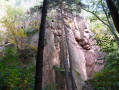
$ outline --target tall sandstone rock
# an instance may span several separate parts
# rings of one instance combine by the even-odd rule
[[[64,18],[66,23],[66,26],[68,37],[69,46],[71,51],[72,62],[73,68],[73,72],[75,83],[77,90],[81,90],[85,80],[87,80],[94,75],[95,69],[95,64],[97,61],[97,57],[96,53],[98,48],[95,46],[93,45],[95,44],[92,38],[89,37],[93,34],[92,33],[88,28],[87,26],[90,26],[86,23],[88,23],[88,21],[79,16],[69,15]],[[60,19],[58,19],[58,15],[54,15],[53,18],[49,13],[48,15],[49,17],[53,19],[54,20],[47,20],[46,30],[45,37],[44,57],[43,66],[43,86],[44,88],[49,85],[56,83],[58,85],[56,90],[66,90],[65,75],[63,63],[63,56],[62,52],[63,48],[61,46],[62,38],[61,40],[62,32],[62,25],[60,21]],[[38,36],[37,32],[32,38],[31,43],[31,45],[37,47]],[[67,58],[68,60],[68,57]],[[103,66],[102,67],[103,69]]]

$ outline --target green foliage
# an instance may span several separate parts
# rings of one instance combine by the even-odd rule
[[[55,0],[49,0],[49,8],[52,9],[53,8],[54,10],[54,8],[59,10],[60,8],[61,3],[60,5],[61,1],[62,3],[62,7],[64,11],[65,12],[70,13],[79,12],[77,13],[82,12],[80,11],[82,10],[75,5],[79,4],[79,1],[81,5],[82,3],[78,0],[61,0],[63,1]]]
[[[113,40],[109,42],[109,38],[105,36],[105,42],[103,42],[102,52],[103,51],[109,52],[108,53],[108,54],[105,58],[106,65],[105,65],[104,69],[99,72],[95,73],[94,78],[90,80],[89,80],[93,87],[93,90],[118,90],[119,88],[119,49],[114,49],[113,42],[114,44],[114,40]],[[102,44],[101,42],[100,44]]]
[[[3,43],[4,39],[3,31],[0,31],[0,44]]]
[[[88,15],[87,18],[89,19],[90,23],[89,29],[94,33],[96,39],[102,38],[104,35],[105,37],[104,33],[105,33],[109,34],[110,32],[109,33],[109,28],[102,23],[102,22],[92,15],[88,14],[86,15]],[[106,22],[106,18],[104,14],[101,14],[99,15],[102,20]],[[86,13],[85,11],[84,13]]]
[[[115,4],[118,9],[119,12],[119,0],[113,0]]]
[[[57,90],[57,84],[55,83],[48,83],[44,89],[41,90]]]
[[[114,51],[109,53],[106,57],[106,59],[107,63],[105,67],[101,72],[95,73],[95,75],[93,79],[91,80],[90,81],[93,86],[93,89],[95,90],[99,89],[100,90],[118,90],[119,88],[119,49],[118,51]]]
[[[97,38],[97,45],[100,46],[101,49],[100,50],[104,52],[111,52],[115,50],[116,48],[116,42],[115,38],[111,35],[109,35],[105,33],[101,38]]]
[[[89,27],[94,34],[95,34],[95,38],[101,38],[104,34],[104,28],[106,28],[103,24],[94,17],[90,16],[89,18],[88,16],[89,20],[92,20],[90,24],[90,27]],[[95,22],[96,22],[96,23],[95,24]]]
[[[33,65],[22,65],[22,67],[18,61],[17,48],[13,47],[9,47],[7,48],[6,48],[5,52],[5,56],[0,59],[0,88],[1,90],[5,89],[6,90],[6,89],[13,90],[25,90],[29,89],[27,90],[32,90],[34,85],[34,81],[33,74],[34,69]]]
[[[110,28],[108,28],[103,24],[96,19],[96,18],[92,16],[88,16],[88,19],[91,20],[90,27],[90,29],[94,32],[95,36],[95,38],[97,41],[97,45],[100,46],[100,50],[103,52],[107,52],[108,54],[107,56],[106,54],[105,61],[106,65],[105,65],[104,69],[99,72],[95,73],[94,77],[90,80],[88,81],[92,86],[93,90],[118,90],[119,88],[119,49],[117,47],[115,38],[110,34],[109,29]],[[100,17],[100,19],[104,21],[106,24],[106,18],[103,11],[102,10],[100,1],[102,0],[95,0],[97,1],[90,0],[92,1],[91,8],[89,8],[93,13],[93,10],[95,14]],[[109,11],[106,8],[107,12]],[[95,4],[100,4],[98,5]],[[88,82],[87,85],[88,87]],[[98,1],[100,2],[97,2]],[[98,7],[100,8],[97,8]]]
[[[18,54],[19,56],[20,61],[25,64],[32,63],[34,62],[32,61],[35,57],[35,51],[33,47],[27,48],[29,47],[25,48],[24,50],[19,50]]]
[[[22,26],[24,17],[23,19],[23,13],[21,9],[19,8],[15,8],[11,7],[8,5],[7,4],[4,8],[4,11],[7,13],[1,18],[1,22],[2,28],[3,26],[5,30],[6,29],[5,31],[7,32],[5,33],[7,38],[9,41],[10,42],[16,45],[16,47],[17,45],[19,49],[22,49],[24,46],[24,39],[26,38],[26,34],[24,32],[24,28]]]
[[[65,69],[63,68],[55,67],[54,65],[53,69],[56,70],[61,71],[65,71]]]

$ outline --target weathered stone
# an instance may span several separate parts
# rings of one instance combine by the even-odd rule
[[[84,29],[84,37],[89,38],[90,34],[89,30],[88,29]]]
[[[68,35],[69,33],[68,39],[69,37],[69,45],[71,52],[72,58],[73,62],[72,60],[73,68],[73,69],[80,73],[82,78],[85,80],[87,79],[86,69],[85,62],[85,58],[84,53],[82,49],[80,49],[80,47],[75,39],[74,35],[72,30],[67,28],[69,30]]]
[[[104,61],[105,60],[98,60],[95,65],[94,67],[94,71],[97,72],[98,72],[103,69],[105,64]]]
[[[78,41],[82,38],[81,37],[79,30],[74,30],[74,33],[76,41]]]
[[[68,44],[70,49],[72,62],[73,69],[73,73],[76,86],[77,90],[81,90],[85,80],[89,79],[89,77],[91,77],[95,74],[93,73],[100,70],[97,70],[98,66],[95,66],[95,64],[97,61],[97,55],[96,57],[95,52],[97,49],[98,48],[93,45],[97,42],[95,42],[91,39],[89,39],[90,33],[91,32],[86,26],[82,18],[80,16],[77,20],[77,23],[79,30],[77,28],[75,24],[74,23],[73,18],[72,20],[71,25],[67,26],[66,28],[68,39]],[[62,72],[58,71],[58,72],[53,69],[54,66],[60,68],[60,67],[64,67],[63,62],[63,56],[62,51],[63,49],[61,45],[62,44],[62,40],[60,36],[62,35],[62,32],[61,27],[57,28],[56,27],[58,26],[50,25],[53,23],[47,22],[47,26],[48,24],[45,34],[45,43],[46,43],[44,48],[44,52],[43,71],[43,87],[44,87],[49,83],[51,83],[58,82],[59,86],[61,86],[62,87],[58,87],[57,90],[66,90],[66,85],[62,85],[62,83],[64,84],[66,84],[64,78],[65,80],[65,75],[61,75],[62,73]],[[32,39],[30,44],[36,47],[37,47],[38,39],[38,34],[35,34]],[[59,26],[63,25],[60,23],[58,23]],[[67,60],[69,60],[69,55],[68,57],[67,55]],[[70,66],[68,62],[68,67]],[[68,17],[67,21],[69,19]],[[68,55],[68,53],[66,54]],[[59,72],[59,76],[58,74]],[[59,82],[63,82],[61,83]],[[64,71],[63,73],[64,74]]]
[[[105,56],[106,54],[107,56],[107,53],[101,52],[97,52],[96,56],[97,54],[97,57],[98,60],[103,60]]]
[[[87,45],[82,46],[82,48],[86,50],[90,50],[91,48],[91,46],[87,44]]]
[[[85,57],[86,61],[86,65],[90,66],[94,64],[96,61],[95,53],[89,50],[85,52],[86,59]]]
[[[31,39],[30,45],[31,45],[37,48],[38,44],[38,39],[39,33],[37,33],[33,35]]]

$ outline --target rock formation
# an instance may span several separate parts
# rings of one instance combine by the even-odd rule
[[[66,28],[68,35],[68,39],[69,45],[71,52],[72,61],[73,69],[73,73],[77,90],[81,90],[85,80],[87,80],[95,74],[93,73],[97,70],[96,67],[95,63],[97,62],[97,58],[96,53],[97,48],[98,47],[94,46],[94,42],[92,38],[89,37],[93,34],[89,33],[92,32],[88,29],[87,20],[86,20],[79,16],[73,16],[75,15],[68,16],[68,15],[64,18],[66,23]],[[50,14],[47,15],[51,18],[53,19],[51,20],[47,19],[46,31],[45,36],[45,41],[44,54],[43,73],[43,87],[45,87],[54,83],[58,84],[57,89],[58,90],[66,90],[65,81],[65,76],[63,62],[62,64],[63,60],[62,58],[63,56],[62,51],[63,49],[61,45],[62,40],[61,38],[62,34],[61,33],[63,28],[62,27],[61,21],[57,18],[59,18],[58,15],[54,15],[53,17],[50,17]],[[37,47],[38,32],[32,37],[31,44],[36,47]],[[103,68],[103,67],[104,66],[100,67]]]

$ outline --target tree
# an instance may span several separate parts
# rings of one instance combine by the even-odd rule
[[[42,15],[41,19],[40,30],[39,35],[38,46],[37,57],[36,62],[36,66],[35,81],[35,86],[34,90],[42,90],[42,76],[43,62],[43,57],[44,43],[45,29],[46,20],[47,10],[48,4],[48,0],[44,0],[43,3]]]
[[[118,49],[119,47],[119,38],[116,33],[114,28],[113,24],[111,24],[110,20],[108,19],[110,19],[107,12],[106,11],[105,7],[102,1],[103,0],[101,0],[101,4],[106,17],[108,22],[109,26],[108,26],[110,30],[114,36],[117,42]]]
[[[111,0],[106,0],[107,4],[108,7],[113,20],[115,27],[116,28],[118,33],[119,33],[119,17],[118,8],[115,6],[113,1]]]
[[[66,50],[68,51],[69,57],[70,71],[71,76],[72,90],[75,90],[75,83],[73,73],[72,61],[71,52],[69,45],[67,33],[66,28],[66,24],[65,24],[63,12],[65,12],[64,8],[63,7],[63,3],[61,2],[60,6],[61,16],[61,20],[63,25],[63,29],[65,29],[61,31],[64,32],[62,35],[66,34],[65,35],[65,39],[66,40],[62,39],[67,42],[62,42],[65,43]],[[68,67],[66,64],[67,63],[65,62],[69,60],[65,60],[66,59],[68,58],[64,58],[64,65],[65,68],[66,78],[67,90],[70,90],[70,86],[69,82],[70,84],[69,80]],[[72,9],[71,6],[70,8]],[[72,10],[71,9],[71,11],[72,11]]]
[[[113,35],[113,34],[117,42],[117,45],[119,47],[119,38],[118,35],[116,34],[114,26],[113,26],[113,23],[111,22],[111,18],[109,17],[108,12],[106,5],[105,5],[105,2],[102,2],[102,0],[98,0],[96,2],[95,1],[91,1],[91,3],[93,3],[93,5],[90,6],[90,9],[88,5],[86,6],[85,4],[84,6],[80,7],[82,9],[94,15],[98,20],[101,21],[103,24],[107,26]],[[101,14],[103,15],[104,14],[106,17],[102,18],[99,16]],[[88,9],[85,8],[88,6]],[[104,19],[104,18],[106,18]],[[105,20],[105,19],[107,19]],[[99,14],[99,15],[98,15]]]
[[[75,85],[73,73],[72,63],[72,59],[70,49],[68,45],[69,45],[68,41],[67,36],[66,26],[64,20],[64,16],[63,12],[66,13],[73,13],[73,10],[75,13],[75,11],[79,12],[80,9],[76,9],[78,8],[74,7],[74,3],[75,4],[73,0],[67,0],[69,1],[65,0],[58,0],[60,1],[56,0],[51,0],[49,4],[50,4],[50,8],[54,8],[54,7],[58,9],[56,10],[59,10],[61,14],[62,28],[62,48],[65,50],[62,50],[63,56],[63,61],[65,72],[67,90],[71,90],[70,82],[69,78],[68,65],[67,66],[68,60],[66,52],[67,53],[69,54],[69,58],[70,70],[71,80],[72,86],[72,90],[75,90]],[[64,36],[65,33],[65,38]]]
[[[23,13],[23,11],[19,8],[12,7],[9,5],[5,5],[2,7],[4,11],[6,14],[2,17],[0,22],[2,27],[5,28],[6,39],[11,43],[15,45],[16,46],[21,50],[25,47],[25,39],[27,36],[25,32],[24,33],[24,28],[22,28],[22,23],[24,18]]]
[[[61,9],[61,18],[62,18],[62,22],[64,27],[64,31],[65,31],[65,41],[66,41],[66,45],[68,50],[68,54],[69,54],[69,63],[70,63],[71,84],[72,83],[72,90],[75,90],[75,82],[74,82],[74,76],[73,76],[72,57],[71,57],[71,51],[69,46],[68,37],[67,37],[66,25],[65,26],[64,18],[62,13],[62,9]],[[69,83],[69,80],[68,80],[68,83]],[[70,89],[67,89],[70,90]],[[69,84],[68,84],[69,85]],[[69,88],[69,87],[68,87]]]
[[[65,73],[66,75],[65,76],[66,77],[66,86],[67,86],[67,90],[71,90],[71,87],[70,87],[70,81],[69,81],[69,72],[68,72],[68,65],[67,65],[67,62],[68,62],[67,57],[66,57],[66,52],[64,52],[64,50],[62,51],[63,52],[63,63],[64,63],[64,69],[65,69]],[[62,27],[62,47],[63,47],[63,49],[66,49],[66,46],[64,41],[66,40],[64,39],[64,31]],[[62,5],[62,1],[60,2],[61,20],[62,20],[62,25],[64,25],[63,15],[62,15],[62,10],[63,10],[62,7],[63,5]],[[66,29],[64,28],[64,29]],[[64,26],[65,27],[65,26]]]

